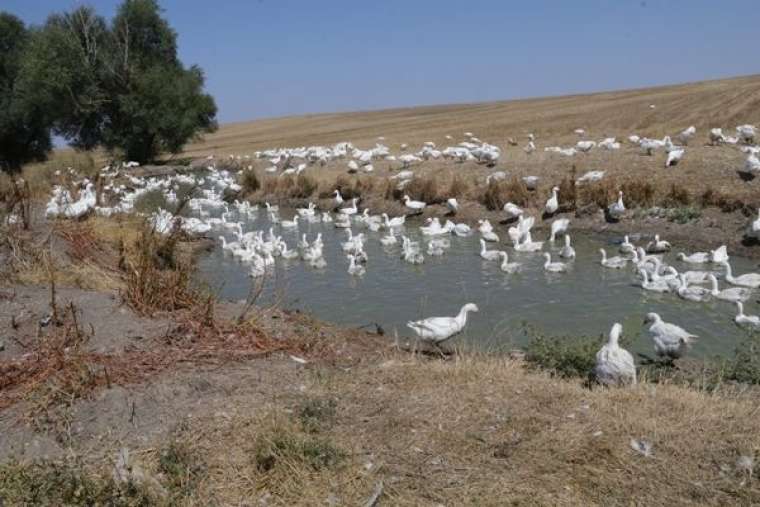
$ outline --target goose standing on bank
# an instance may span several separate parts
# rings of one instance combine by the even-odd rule
[[[698,337],[688,332],[679,326],[670,323],[664,322],[658,313],[647,313],[644,324],[651,324],[648,331],[653,340],[657,355],[671,360],[679,358],[686,354],[691,345]]]
[[[736,304],[738,313],[735,317],[735,322],[738,326],[752,330],[760,330],[760,316],[754,315],[745,315],[744,312],[743,303],[740,301],[736,301]]]
[[[609,205],[608,209],[608,213],[611,218],[615,220],[619,220],[622,217],[626,210],[623,200],[623,192],[619,190],[617,201]]]
[[[422,213],[427,204],[421,201],[412,200],[408,195],[404,195],[404,202],[406,207],[418,213]]]
[[[636,369],[633,357],[629,352],[619,346],[619,339],[622,332],[622,325],[616,322],[612,327],[609,335],[608,342],[596,353],[596,363],[594,369],[594,376],[599,383],[610,386],[621,385],[636,384]]]
[[[731,267],[728,261],[720,263],[726,268],[726,273],[725,280],[732,284],[738,286],[746,287],[754,289],[760,287],[760,274],[756,273],[747,273],[734,278]]]
[[[449,198],[446,202],[447,206],[449,209],[452,215],[457,213],[459,205],[458,204],[457,200],[454,198]]]
[[[516,218],[524,214],[524,210],[519,207],[511,202],[507,202],[503,207],[503,211],[507,214],[507,219],[511,219]]]
[[[758,209],[758,218],[750,223],[747,233],[748,236],[757,240],[760,240],[760,209]]]
[[[559,187],[552,187],[551,196],[546,202],[545,205],[545,213],[550,216],[556,213],[559,207],[558,202],[558,197]]]
[[[457,316],[453,317],[432,317],[416,321],[407,322],[407,326],[414,331],[418,336],[422,340],[430,343],[437,347],[442,343],[463,330],[467,321],[467,316],[469,312],[479,312],[478,307],[473,303],[468,303],[463,306]]]
[[[553,221],[551,225],[550,242],[554,242],[558,234],[563,234],[567,231],[569,224],[569,219],[565,218],[561,218]]]
[[[559,253],[559,258],[571,259],[575,259],[576,255],[575,249],[571,245],[571,238],[569,234],[566,234],[564,238],[566,244],[562,248]]]
[[[719,289],[718,281],[714,274],[709,273],[707,276],[711,283],[711,294],[714,298],[731,302],[743,302],[749,299],[752,295],[752,290],[744,287],[733,287],[722,290]]]

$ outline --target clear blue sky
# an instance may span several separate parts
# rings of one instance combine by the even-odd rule
[[[185,64],[198,63],[206,72],[208,90],[216,97],[221,122],[305,113],[357,110],[425,104],[483,101],[635,87],[760,73],[758,7],[755,0],[558,0],[554,1],[414,0],[162,0],[165,14],[178,33],[181,56]],[[30,23],[41,24],[50,12],[65,10],[86,2],[110,19],[119,0],[1,0],[0,9],[10,11]]]

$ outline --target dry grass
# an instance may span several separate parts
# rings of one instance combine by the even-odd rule
[[[653,206],[655,199],[655,187],[651,182],[644,180],[640,181],[629,181],[624,183],[621,188],[624,193],[624,199],[629,207],[644,207]]]
[[[741,466],[740,456],[756,460],[760,447],[756,418],[756,400],[723,397],[667,384],[646,384],[626,389],[586,389],[577,383],[527,371],[520,363],[502,358],[472,356],[446,362],[391,355],[382,362],[349,370],[315,368],[302,388],[263,406],[252,406],[241,399],[227,405],[224,417],[195,417],[178,437],[183,453],[203,472],[195,474],[187,498],[190,503],[234,505],[259,500],[281,505],[319,505],[328,501],[359,506],[372,496],[382,482],[382,505],[632,505],[747,505],[760,502],[760,478],[756,471]],[[161,471],[165,451],[144,453],[144,469]],[[651,443],[652,455],[645,455],[630,448],[632,438]],[[322,400],[336,400],[333,409],[315,411],[302,409]]]
[[[524,183],[520,180],[514,178],[508,182],[501,180],[493,180],[489,182],[481,198],[481,203],[490,211],[500,210],[508,201],[522,207],[527,206],[531,204],[531,195]]]

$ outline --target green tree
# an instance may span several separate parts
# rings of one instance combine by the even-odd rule
[[[161,16],[161,10],[156,0],[124,0],[110,26],[89,7],[81,7],[70,13],[50,16],[45,25],[33,39],[26,57],[22,74],[24,82],[35,83],[36,104],[45,104],[53,119],[53,130],[79,149],[90,149],[100,146],[142,163],[152,160],[162,153],[178,153],[186,142],[202,132],[213,131],[216,127],[216,106],[212,97],[203,91],[204,76],[198,67],[184,68],[177,55],[176,34]]]
[[[0,168],[6,171],[17,172],[25,162],[44,160],[51,149],[51,141],[49,125],[43,110],[33,100],[29,100],[28,91],[18,79],[24,53],[29,40],[29,33],[21,20],[7,13],[0,12]]]

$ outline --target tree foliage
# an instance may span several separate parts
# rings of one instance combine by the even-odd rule
[[[9,14],[0,12],[0,169],[12,172],[18,171],[22,164],[32,161],[43,160],[51,149],[50,131],[47,120],[41,108],[29,99],[27,92],[18,79],[24,53],[29,41],[29,33],[21,20]]]
[[[184,144],[200,133],[215,130],[216,106],[212,97],[203,91],[204,76],[198,67],[185,68],[177,56],[177,35],[162,16],[157,0],[124,0],[110,25],[91,8],[81,7],[69,13],[52,15],[32,39],[23,62],[21,79],[33,89],[33,101],[49,111],[54,132],[64,137],[76,148],[87,149],[102,147],[136,161],[147,162],[165,152],[178,153]]]

